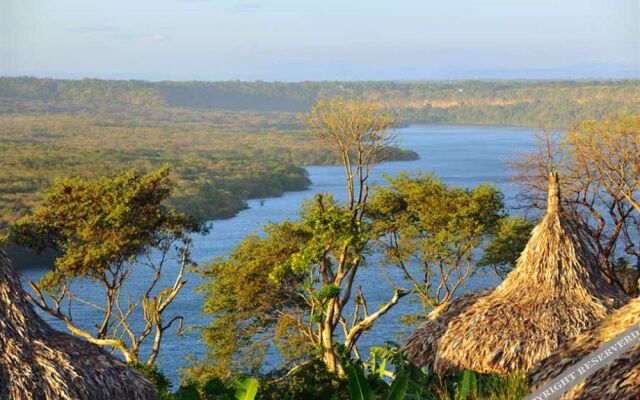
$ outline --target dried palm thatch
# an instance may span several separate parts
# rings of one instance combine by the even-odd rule
[[[431,364],[440,372],[457,369],[466,369],[478,372],[507,374],[516,371],[527,371],[538,361],[549,355],[563,340],[573,337],[627,302],[627,297],[622,291],[607,283],[599,269],[596,258],[589,250],[582,236],[562,214],[557,173],[550,175],[547,213],[535,229],[515,268],[498,287],[488,294],[479,296],[473,301],[463,298],[446,313],[427,322],[405,344],[404,351],[410,361],[419,366]],[[434,353],[428,352],[437,343]]]
[[[616,311],[602,321],[570,340],[562,344],[558,350],[538,364],[527,376],[534,391],[586,356],[634,325],[640,323],[640,298],[636,298],[627,305]],[[640,399],[640,345],[637,345],[589,377],[582,383],[573,388],[561,398],[566,399],[585,399],[613,400]]]
[[[27,299],[18,277],[5,254],[0,250],[0,399],[48,400],[53,399],[87,399],[96,400],[119,399],[137,399],[142,400],[153,399],[157,397],[155,388],[136,371],[98,347],[83,340],[57,331],[49,327],[34,311]]]
[[[410,361],[419,366],[422,366],[433,363],[437,348],[440,340],[445,333],[450,321],[471,305],[475,303],[478,299],[488,294],[488,289],[483,291],[467,293],[452,301],[448,304],[436,315],[430,315],[429,320],[424,323],[415,331],[410,336],[403,347],[403,352]]]

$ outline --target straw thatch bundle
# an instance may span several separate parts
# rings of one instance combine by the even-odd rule
[[[582,236],[562,214],[557,174],[552,174],[549,180],[549,190],[547,214],[535,229],[515,268],[498,287],[488,294],[479,296],[473,301],[464,297],[450,307],[453,311],[426,322],[405,344],[404,351],[410,361],[420,366],[432,363],[439,372],[455,369],[466,369],[484,373],[508,373],[518,370],[527,371],[538,361],[549,355],[564,340],[574,336],[627,302],[626,294],[605,281],[594,256],[589,250]],[[436,342],[435,352],[429,352]],[[441,332],[441,337],[433,337]]]
[[[34,311],[25,294],[18,277],[5,254],[0,250],[0,399],[35,399],[39,400],[58,399],[89,399],[93,400],[122,399],[137,399],[142,400],[153,399],[157,397],[155,388],[136,371],[98,347],[83,340],[57,331],[49,327]]]
[[[431,315],[428,321],[422,324],[408,339],[403,349],[405,356],[413,363],[419,366],[422,366],[433,363],[435,354],[440,340],[445,333],[450,321],[471,305],[475,303],[479,298],[489,293],[489,291],[485,290],[483,291],[466,293],[462,296],[452,301],[448,304],[436,315]]]
[[[532,390],[536,390],[562,372],[629,328],[634,324],[640,324],[640,298],[636,298],[623,308],[617,310],[605,319],[562,345],[557,351],[537,365],[528,375]],[[636,346],[595,373],[564,395],[561,399],[589,399],[610,400],[640,399],[640,344]]]

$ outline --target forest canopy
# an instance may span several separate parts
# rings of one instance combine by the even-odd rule
[[[137,168],[149,171],[169,162],[178,187],[169,204],[202,220],[230,217],[246,206],[246,199],[281,195],[284,191],[305,189],[309,183],[303,165],[334,164],[339,160],[306,134],[302,114],[318,100],[340,97],[364,100],[395,115],[399,126],[414,122],[501,124],[562,127],[569,126],[576,120],[597,119],[612,112],[640,110],[640,83],[635,80],[605,81],[435,81],[413,82],[307,82],[294,83],[229,81],[225,82],[158,82],[86,79],[70,80],[0,77],[0,155],[4,166],[0,180],[0,236],[8,224],[25,215],[42,201],[42,194],[58,178],[67,176],[98,177]],[[416,159],[414,151],[391,146],[385,153],[388,160]]]
[[[306,112],[316,101],[329,99],[337,96],[362,99],[399,112],[402,122],[432,122],[494,124],[570,126],[575,120],[598,119],[608,114],[637,110],[640,105],[640,83],[636,80],[570,81],[503,80],[491,81],[421,81],[301,82],[296,83],[227,81],[217,82],[172,82],[120,81],[89,79],[78,80],[24,78],[0,78],[0,109],[3,113],[30,110],[66,111],[72,112],[107,109],[157,109],[177,108],[195,110],[216,110],[279,113],[293,113]]]

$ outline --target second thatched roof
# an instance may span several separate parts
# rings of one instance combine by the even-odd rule
[[[532,390],[536,390],[568,368],[586,357],[592,352],[602,347],[606,342],[615,338],[634,325],[640,324],[640,298],[636,298],[627,305],[617,310],[604,320],[565,343],[555,352],[536,366],[528,375]],[[640,399],[640,343],[633,348],[629,350],[606,366],[599,370],[565,394],[561,399],[586,400],[596,399],[603,400],[621,400]]]
[[[498,287],[488,294],[462,297],[435,318],[426,322],[411,336],[403,347],[404,352],[411,362],[419,366],[431,364],[439,371],[465,369],[483,373],[510,373],[514,371],[526,371],[557,348],[561,342],[578,334],[626,303],[628,299],[622,291],[606,282],[595,257],[589,250],[584,238],[563,215],[560,203],[560,193],[557,173],[550,175],[547,213],[535,229],[515,268]]]
[[[59,399],[80,400],[108,400],[112,399],[149,400],[157,398],[156,389],[135,370],[100,348],[81,339],[57,331],[49,327],[34,311],[21,285],[18,277],[5,254],[0,249],[0,399],[49,400]]]

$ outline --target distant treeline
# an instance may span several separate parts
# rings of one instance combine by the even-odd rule
[[[132,108],[184,108],[196,110],[215,110],[269,113],[294,113],[306,111],[317,100],[340,96],[365,99],[396,111],[403,122],[475,123],[480,124],[511,124],[537,126],[570,126],[575,120],[594,119],[615,112],[634,112],[640,110],[640,80],[580,81],[442,81],[410,82],[302,82],[298,83],[225,81],[221,82],[171,82],[121,81],[86,79],[76,80],[25,78],[0,78],[0,109],[4,112],[21,112],[29,109],[55,111],[79,111]]]

